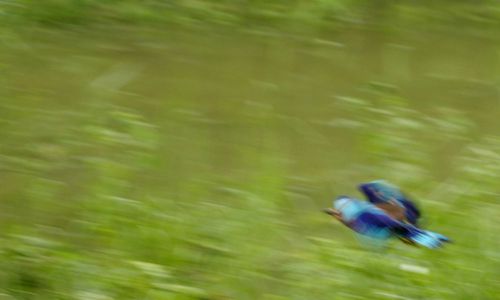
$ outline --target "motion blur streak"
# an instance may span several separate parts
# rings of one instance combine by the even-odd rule
[[[138,299],[212,300],[435,299],[496,299],[499,294],[500,262],[498,233],[500,181],[499,91],[500,77],[500,4],[496,1],[254,0],[250,1],[182,0],[78,0],[0,0],[0,299],[42,299],[115,300]],[[353,190],[356,183],[385,178],[413,196],[424,210],[420,225],[453,237],[454,245],[433,251],[394,242],[378,248],[365,247],[347,230],[320,212],[340,192]]]

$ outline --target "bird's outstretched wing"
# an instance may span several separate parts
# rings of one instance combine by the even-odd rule
[[[400,221],[407,221],[416,226],[421,215],[420,211],[412,200],[411,200],[402,193],[399,188],[381,180],[374,181],[360,184],[359,189],[367,198],[369,202],[382,209],[392,217]]]

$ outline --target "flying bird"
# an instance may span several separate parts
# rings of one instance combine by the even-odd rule
[[[333,201],[333,208],[328,208],[323,210],[337,219],[349,228],[362,235],[381,240],[387,240],[392,237],[396,237],[406,243],[414,245],[420,245],[432,249],[441,247],[445,243],[451,240],[445,236],[434,232],[421,229],[409,223],[396,219],[382,209],[371,203],[346,196],[341,196]]]

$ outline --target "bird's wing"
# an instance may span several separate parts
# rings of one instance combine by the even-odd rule
[[[374,204],[398,220],[406,220],[415,225],[422,214],[413,201],[404,195],[399,189],[399,188],[382,180],[359,184],[359,190],[367,197],[368,201]]]
[[[387,183],[387,182],[380,180],[370,182],[366,183],[359,184],[359,189],[368,199],[368,201],[374,204],[380,203],[395,202],[396,205],[400,205],[397,200],[404,197],[398,188],[394,186]]]
[[[375,204],[375,206],[382,210],[393,218],[399,221],[403,221],[406,220],[405,211],[406,210],[402,207],[389,202],[387,203],[379,203]]]
[[[387,228],[396,236],[403,240],[404,240],[432,249],[441,247],[445,242],[451,242],[448,238],[440,234],[420,229],[410,224],[401,222],[394,219],[386,215],[379,215],[377,221],[379,224],[383,224]]]

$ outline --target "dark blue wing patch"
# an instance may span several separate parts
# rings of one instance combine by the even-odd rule
[[[359,190],[367,196],[368,201],[374,204],[387,203],[391,202],[405,208],[405,217],[411,224],[416,225],[421,215],[421,213],[414,202],[404,195],[399,189],[399,188],[381,180],[378,180],[367,183],[359,184]]]

